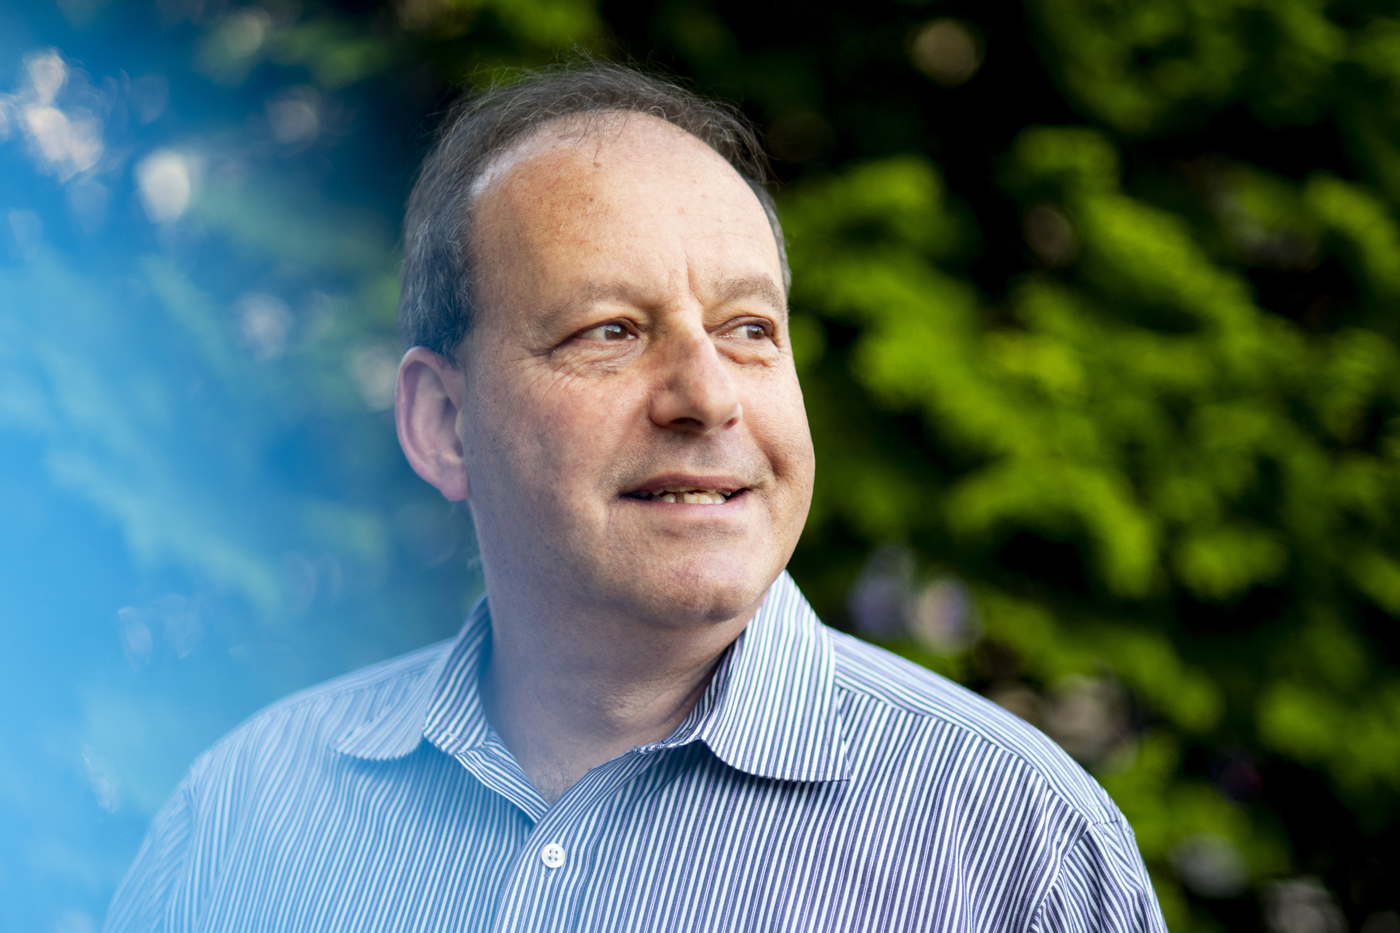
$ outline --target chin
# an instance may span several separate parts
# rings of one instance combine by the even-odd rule
[[[659,624],[677,626],[727,622],[754,612],[781,568],[767,575],[751,562],[739,566],[727,562],[688,562],[668,568],[659,567],[633,578],[629,593],[639,614],[655,619]],[[649,580],[656,584],[642,589],[635,588],[638,580]]]

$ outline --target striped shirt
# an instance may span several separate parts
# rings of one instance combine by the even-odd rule
[[[971,692],[883,651],[822,626],[789,576],[782,574],[743,634],[731,645],[697,706],[671,736],[598,765],[550,806],[540,797],[484,716],[476,682],[490,634],[489,608],[480,602],[456,639],[310,689],[258,713],[199,758],[152,826],[107,918],[106,931],[337,931],[697,931],[1166,931],[1131,830],[1101,788],[1045,736]]]

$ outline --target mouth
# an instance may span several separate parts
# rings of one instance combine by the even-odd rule
[[[685,485],[676,485],[649,489],[638,490],[626,493],[625,497],[643,501],[695,505],[719,505],[745,492],[745,488],[722,488]]]

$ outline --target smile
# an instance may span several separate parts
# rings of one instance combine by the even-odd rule
[[[693,487],[675,487],[628,493],[629,497],[644,501],[704,505],[714,505],[721,504],[743,490],[727,491]]]

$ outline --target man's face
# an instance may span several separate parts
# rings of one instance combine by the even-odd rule
[[[814,469],[811,441],[788,338],[787,315],[776,243],[759,201],[730,165],[697,139],[656,118],[631,114],[605,118],[585,134],[574,124],[551,125],[496,163],[477,198],[473,234],[480,277],[478,319],[461,353],[468,387],[459,426],[488,585],[541,587],[538,596],[668,624],[732,619],[752,610],[792,554],[809,509]]]

